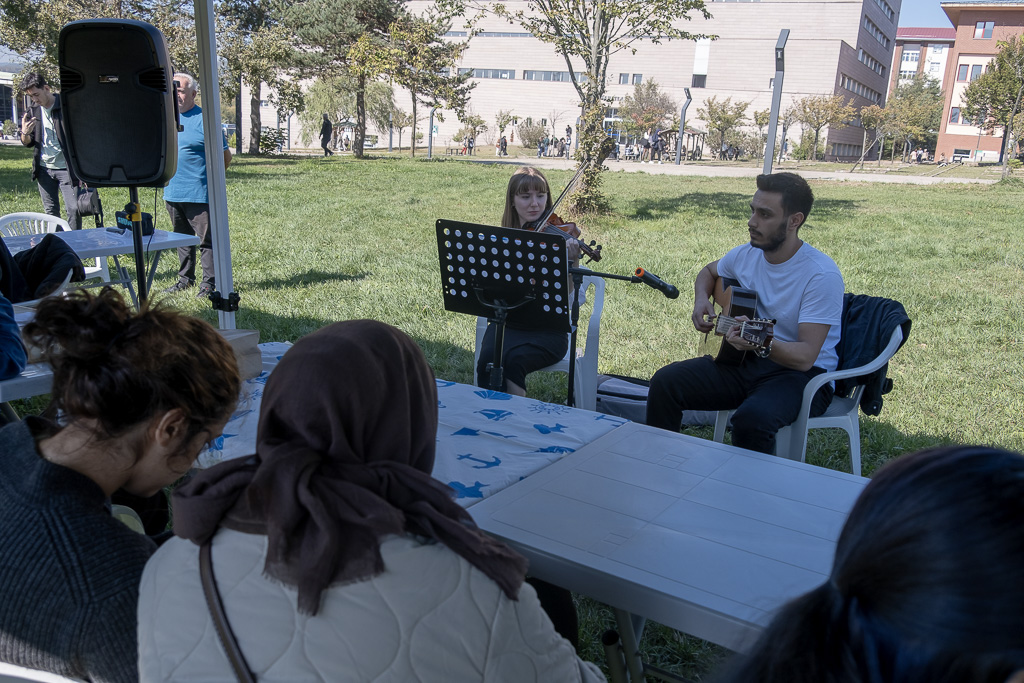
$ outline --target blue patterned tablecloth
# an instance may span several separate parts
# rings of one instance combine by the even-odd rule
[[[467,507],[528,476],[625,423],[626,419],[487,390],[439,379],[437,383],[439,408],[436,457],[433,476],[452,487],[459,503]],[[264,369],[258,377],[243,382],[238,407],[219,438],[200,454],[196,467],[206,468],[224,460],[251,455],[255,450],[256,432],[263,389],[271,371],[291,345],[287,343],[260,343]]]

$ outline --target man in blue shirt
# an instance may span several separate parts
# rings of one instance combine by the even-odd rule
[[[199,236],[199,250],[203,276],[196,298],[206,298],[215,290],[215,278],[211,237],[209,226],[209,207],[204,133],[201,108],[195,104],[197,85],[193,76],[178,72],[174,77],[182,129],[178,134],[178,163],[176,173],[164,190],[164,197],[174,232]],[[178,248],[180,265],[178,282],[164,291],[173,293],[185,290],[195,285],[196,247]],[[222,131],[225,168],[229,165],[232,157]]]

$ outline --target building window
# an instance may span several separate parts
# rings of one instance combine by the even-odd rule
[[[933,45],[929,48],[933,54],[937,55],[941,55],[944,50],[944,45]]]
[[[916,50],[912,51],[904,51],[901,56],[901,61],[905,63],[915,63],[919,62],[920,56],[920,52]]]
[[[994,26],[994,21],[989,21],[987,22],[977,22],[974,35],[974,39],[991,39]]]
[[[870,100],[874,103],[878,103],[881,99],[881,94],[859,82],[843,74],[841,77],[841,86],[846,89],[865,98]]]
[[[865,15],[863,19],[863,28],[871,35],[886,49],[889,47],[890,39],[882,32],[880,28],[876,25]]]
[[[952,107],[950,110],[949,122],[954,124],[959,123],[960,111],[960,107]]]
[[[491,69],[469,68],[459,68],[459,75],[463,75],[469,73],[471,78],[482,79],[515,79],[514,70],[510,69]]]
[[[972,65],[971,70],[970,80],[972,81],[977,79],[982,73],[983,69],[983,65]]]
[[[546,81],[569,82],[572,80],[568,71],[553,71],[523,70],[523,80]],[[586,75],[581,72],[576,72],[576,79],[581,82],[586,80]]]
[[[619,85],[629,85],[629,73],[619,73]]]
[[[863,49],[858,49],[858,60],[863,63],[881,76],[885,76],[886,68],[883,64],[864,51]]]
[[[706,74],[693,74],[692,79],[691,87],[696,88],[706,88]]]
[[[880,7],[890,21],[894,19],[895,13],[889,4],[884,0],[875,0],[876,4]]]
[[[968,75],[969,65],[962,64],[958,66],[957,77],[957,81],[962,82],[967,81]]]
[[[632,83],[635,85],[640,85],[642,82],[643,78],[642,74],[633,73],[632,78]]]

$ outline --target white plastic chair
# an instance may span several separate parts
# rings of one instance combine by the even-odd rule
[[[581,288],[581,294],[588,291],[592,284],[594,289],[592,296],[593,306],[588,323],[585,344],[582,350],[577,349],[574,384],[574,407],[596,411],[597,370],[598,366],[600,321],[603,309],[605,290],[604,278],[585,276]],[[478,318],[474,362],[474,375],[476,374],[482,341],[487,325],[487,318]],[[568,374],[570,349],[562,360],[550,366],[538,370],[538,372],[564,372]]]
[[[901,346],[903,339],[902,327],[896,326],[887,345],[877,357],[863,366],[823,373],[816,376],[806,385],[798,418],[794,423],[779,430],[776,437],[776,455],[803,462],[806,458],[807,434],[810,429],[829,428],[841,428],[847,433],[853,474],[861,476],[861,454],[858,409],[865,385],[858,385],[849,397],[834,397],[825,413],[816,417],[809,417],[811,402],[817,390],[829,382],[843,379],[869,375],[887,363]],[[728,421],[734,410],[719,411],[715,424],[714,440],[722,443]]]
[[[43,297],[33,300],[19,302],[15,305],[27,308],[35,308],[43,299],[54,296],[62,296],[67,289],[74,271],[73,270],[69,270],[67,275],[61,284],[49,294]]]
[[[6,215],[0,218],[0,236],[11,236],[39,234],[71,230],[69,223],[63,218],[35,212],[21,212]],[[110,282],[110,276],[106,257],[97,257],[95,266],[90,266],[85,268],[86,279],[99,277],[103,282]]]
[[[80,683],[80,679],[72,679],[47,672],[23,667],[8,663],[0,662],[0,683],[21,683],[26,681],[30,681],[40,683]]]

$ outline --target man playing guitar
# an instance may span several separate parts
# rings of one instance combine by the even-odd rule
[[[757,318],[774,320],[773,337],[761,346],[742,337],[739,324],[727,331],[725,341],[738,351],[749,351],[738,364],[731,365],[706,356],[673,363],[661,369],[652,377],[647,407],[647,424],[673,431],[679,430],[683,410],[737,410],[732,418],[733,445],[765,453],[774,452],[776,431],[796,420],[805,384],[815,375],[837,368],[844,287],[842,275],[832,259],[799,239],[798,232],[812,208],[813,194],[805,179],[791,172],[757,176],[757,189],[750,204],[749,240],[703,268],[696,278],[692,321],[697,330],[706,334],[714,328],[715,311],[711,299],[717,278],[730,279],[757,293]],[[811,416],[822,414],[832,400],[833,388],[827,385],[816,393],[811,409]],[[747,316],[736,316],[738,323],[747,320]]]

